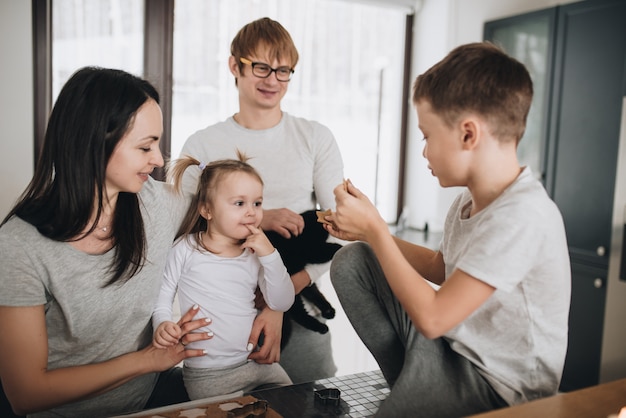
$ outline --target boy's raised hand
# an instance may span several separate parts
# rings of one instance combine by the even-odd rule
[[[251,233],[246,239],[241,246],[241,248],[249,248],[259,256],[262,257],[271,254],[275,249],[267,237],[262,230],[263,229],[258,228],[253,225],[246,225]]]
[[[365,194],[353,185],[350,180],[346,180],[334,189],[336,204],[336,212],[326,218],[335,225],[325,225],[326,230],[332,235],[340,239],[352,241],[357,240],[362,240],[367,241],[367,234],[380,228],[388,231],[387,225],[380,215],[378,211]]]

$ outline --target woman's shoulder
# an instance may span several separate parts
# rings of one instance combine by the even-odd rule
[[[174,191],[172,185],[156,179],[151,176],[149,176],[143,187],[140,192],[140,195],[144,198],[147,196],[157,196],[170,194]]]
[[[144,210],[150,214],[162,214],[178,227],[191,200],[191,195],[183,192],[176,191],[172,184],[166,183],[162,181],[156,180],[150,177],[143,187],[139,194]]]
[[[152,204],[157,206],[168,205],[168,202],[175,202],[188,200],[188,197],[182,192],[177,191],[172,184],[149,177],[140,192],[141,199],[144,204]]]
[[[31,241],[44,238],[37,230],[34,226],[15,215],[14,214],[0,229],[0,242],[4,243],[9,240],[25,240],[27,239]]]
[[[3,299],[0,303],[7,302],[10,306],[15,302],[19,304],[37,304],[44,303],[45,299],[40,297],[41,284],[50,277],[51,271],[57,271],[70,265],[65,262],[72,252],[66,243],[52,240],[41,235],[36,227],[16,216],[12,216],[0,229],[0,269],[2,273],[0,277],[0,284],[3,289]],[[33,299],[26,298],[16,299],[17,295],[22,295],[29,294]],[[6,301],[7,297],[14,300]]]

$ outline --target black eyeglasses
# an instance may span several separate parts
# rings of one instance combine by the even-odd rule
[[[283,66],[276,68],[271,68],[268,64],[260,62],[253,62],[245,58],[241,57],[240,60],[243,64],[250,65],[252,68],[252,74],[260,78],[268,78],[272,72],[275,72],[278,81],[286,82],[290,81],[291,76],[294,72],[293,68],[287,66]]]

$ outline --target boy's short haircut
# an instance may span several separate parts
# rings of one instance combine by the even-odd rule
[[[417,78],[413,87],[413,100],[415,104],[422,100],[429,102],[434,112],[440,116],[451,127],[464,112],[474,112],[486,118],[491,130],[491,134],[503,142],[513,140],[518,144],[523,134],[533,95],[533,87],[529,73],[523,64],[509,56],[496,46],[487,42],[481,42],[462,45],[454,49],[442,60]]]
[[[264,46],[268,48],[269,58],[279,60],[286,58],[289,62],[291,68],[295,68],[299,58],[299,54],[289,33],[280,23],[269,18],[265,17],[249,23],[242,27],[236,35],[231,44],[231,54],[236,60],[241,71],[244,64],[240,62],[240,58],[248,58],[252,55],[255,55],[260,47]]]

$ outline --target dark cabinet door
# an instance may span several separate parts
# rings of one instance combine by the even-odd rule
[[[533,82],[534,93],[531,108],[528,115],[525,133],[518,147],[518,158],[521,164],[529,166],[535,175],[545,184],[547,157],[549,112],[555,38],[556,16],[556,8],[551,8],[487,22],[484,27],[484,39],[494,43],[526,66]]]
[[[603,322],[605,308],[607,269],[593,267],[584,264],[572,263],[572,300],[569,318],[569,335],[568,350],[560,390],[568,391],[598,384],[599,377]]]
[[[575,259],[604,266],[608,263],[621,110],[623,81],[626,47],[626,1],[620,0],[586,1],[560,7],[558,14],[550,141],[553,145],[548,161],[549,166],[546,187],[563,214],[571,256]]]

